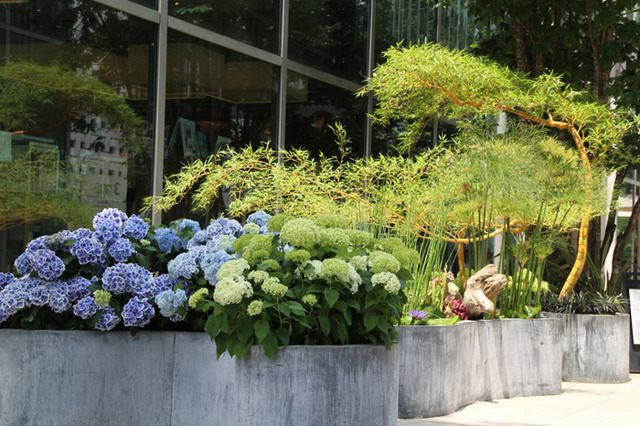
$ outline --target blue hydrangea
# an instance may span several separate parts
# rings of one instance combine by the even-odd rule
[[[176,282],[173,278],[171,278],[169,274],[163,274],[154,278],[154,283],[156,295],[164,291],[172,290]]]
[[[49,293],[48,306],[56,313],[60,313],[65,311],[71,308],[71,304],[67,296],[66,290],[65,286],[58,283],[57,285],[49,287]]]
[[[200,266],[204,272],[205,279],[212,285],[217,285],[217,278],[216,276],[219,269],[223,264],[229,261],[234,259],[234,257],[224,251],[220,250],[215,252],[209,253],[204,257],[200,263]]]
[[[73,302],[90,294],[89,286],[95,283],[83,277],[79,276],[76,276],[66,281],[66,288],[67,296],[71,302]],[[93,278],[97,280],[97,277],[93,277]]]
[[[49,303],[49,289],[44,285],[39,285],[30,289],[28,295],[28,299],[27,303],[31,306],[43,306]]]
[[[33,270],[32,259],[32,253],[28,252],[24,252],[15,260],[14,265],[18,274],[22,275],[26,275],[30,274]]]
[[[100,263],[104,258],[104,247],[102,243],[95,238],[91,237],[85,237],[76,241],[71,248],[71,253],[78,261],[81,265],[92,263]]]
[[[110,243],[116,240],[122,236],[122,226],[116,223],[112,222],[103,222],[99,226],[94,233],[94,237],[103,243]]]
[[[155,232],[155,238],[157,242],[159,249],[168,255],[174,248],[179,249],[181,245],[181,240],[177,237],[175,229],[165,228],[158,228]]]
[[[105,331],[109,331],[116,327],[121,320],[113,309],[109,307],[104,307],[106,308],[102,308],[102,313],[99,319],[95,325],[94,328],[98,330]]]
[[[131,215],[124,224],[123,233],[124,236],[136,239],[144,239],[149,229],[149,224],[137,215]]]
[[[238,221],[234,220],[230,220],[226,218],[220,218],[213,221],[209,225],[206,230],[209,237],[209,239],[218,238],[223,235],[227,235],[238,236],[242,235],[242,225]]]
[[[184,316],[178,314],[178,310],[186,304],[187,300],[187,295],[185,291],[181,289],[177,289],[174,293],[172,290],[167,290],[160,293],[155,297],[155,301],[160,310],[160,314],[171,319],[172,321],[177,322],[184,318]]]
[[[207,232],[205,230],[201,230],[197,232],[196,232],[192,238],[187,242],[186,249],[190,249],[197,246],[202,245],[207,243],[209,239],[208,238]]]
[[[232,245],[232,244],[236,239],[236,237],[227,235],[223,235],[225,236],[221,236],[215,245],[215,249],[216,251],[221,250],[226,252],[233,255],[234,251]]]
[[[93,220],[93,226],[97,231],[99,227],[106,223],[114,223],[121,227],[123,226],[127,219],[127,215],[123,212],[115,208],[106,208],[96,215]]]
[[[141,266],[136,264],[129,264],[130,271],[130,284],[129,291],[134,295],[147,298],[153,298],[157,292],[154,279],[152,274],[148,270]]]
[[[129,300],[122,309],[122,318],[125,326],[130,327],[143,327],[148,324],[155,314],[155,311],[152,305],[148,303],[146,298],[140,298],[136,296]]]
[[[45,244],[49,249],[54,251],[59,250],[69,251],[70,247],[63,244],[71,238],[72,233],[68,230],[64,230],[52,235],[48,239]]]
[[[52,250],[46,249],[41,249],[36,251],[33,255],[31,263],[41,279],[51,281],[59,277],[65,271],[65,266],[63,262]]]
[[[102,286],[104,290],[117,295],[127,292],[129,289],[130,276],[131,272],[130,264],[123,264],[121,263],[107,268],[102,275]]]
[[[250,215],[249,215],[246,221],[248,223],[254,223],[258,225],[260,227],[264,227],[267,223],[271,216],[263,211],[258,211],[254,213]]]
[[[190,252],[179,254],[176,258],[170,261],[168,265],[168,270],[169,274],[173,279],[177,279],[182,278],[189,280],[200,271],[197,262],[197,257]]]
[[[1,290],[14,281],[15,279],[14,275],[10,273],[4,273],[0,272],[0,290]]]
[[[86,228],[79,228],[69,234],[69,238],[77,241],[84,238],[88,238],[93,236],[93,232],[90,230]]]
[[[199,223],[193,220],[187,219],[182,219],[176,222],[177,228],[179,230],[181,230],[185,228],[189,228],[194,234],[200,231],[201,229]]]
[[[108,251],[109,255],[117,262],[126,262],[130,256],[136,252],[132,242],[125,238],[119,238],[109,246]]]
[[[47,241],[49,237],[47,236],[42,236],[32,240],[28,243],[26,247],[26,251],[31,253],[35,253],[36,251],[48,248]]]
[[[87,296],[79,300],[73,308],[73,314],[83,319],[88,319],[92,317],[97,312],[98,308],[93,297]]]

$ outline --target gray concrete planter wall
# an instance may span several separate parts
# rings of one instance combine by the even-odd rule
[[[234,417],[234,361],[225,354],[218,360],[216,356],[215,345],[205,333],[157,332],[140,332],[133,337],[127,332],[0,330],[0,425],[79,425],[83,424],[114,425],[229,425]]]
[[[534,320],[507,319],[486,321],[466,321],[450,326],[400,326],[400,373],[398,414],[400,418],[430,417],[452,413],[461,407],[477,401],[523,396],[557,394],[561,392],[562,372],[561,321],[557,319],[538,319]]]
[[[398,410],[398,371],[399,349],[397,344],[389,351],[384,346],[363,345],[348,345],[344,346],[290,346],[279,351],[272,359],[267,359],[259,346],[253,347],[247,356],[236,360],[236,425],[397,425]]]
[[[563,368],[562,367],[563,380],[568,381],[603,383],[621,383],[629,380],[629,314],[607,315],[565,314],[543,313],[544,317],[555,318],[560,318],[562,322]]]

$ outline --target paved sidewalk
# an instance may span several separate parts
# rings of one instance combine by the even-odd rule
[[[563,382],[563,393],[556,395],[513,398],[486,402],[477,402],[446,416],[412,420],[399,420],[398,426],[457,425],[611,425],[621,426],[626,425],[640,426],[640,374],[631,374],[629,382],[621,384],[595,384]]]

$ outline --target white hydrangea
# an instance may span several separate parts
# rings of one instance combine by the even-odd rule
[[[354,267],[350,263],[349,266],[349,277],[348,275],[347,283],[351,285],[351,289],[352,295],[356,293],[358,289],[360,284],[362,284],[362,279],[360,275]]]
[[[270,277],[269,273],[265,271],[261,270],[253,270],[255,271],[251,271],[248,275],[248,278],[253,280],[256,284],[260,284],[268,278]]]
[[[349,264],[353,266],[356,270],[365,271],[367,270],[368,262],[368,256],[355,256],[350,259]]]
[[[297,277],[301,277],[304,275],[305,279],[312,280],[320,278],[320,273],[322,262],[318,260],[310,260],[304,262],[296,268],[295,273]],[[304,273],[304,269],[310,264],[313,265],[314,269],[308,272]]]
[[[218,281],[214,292],[213,299],[222,306],[240,303],[244,297],[251,297],[253,294],[253,289],[251,283],[240,276],[236,276],[234,277],[226,277]]]
[[[230,260],[222,265],[218,271],[216,276],[218,280],[222,280],[229,277],[237,277],[242,276],[244,272],[250,268],[249,264],[246,260],[241,258],[241,259]]]
[[[372,275],[371,281],[372,285],[376,286],[380,285],[384,285],[385,290],[386,290],[390,293],[396,293],[401,289],[401,284],[398,278],[395,274],[388,272],[380,272]]]

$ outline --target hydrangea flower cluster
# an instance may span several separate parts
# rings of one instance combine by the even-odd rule
[[[142,298],[135,296],[123,307],[122,314],[123,324],[128,327],[143,327],[149,323],[155,314],[155,310],[152,305],[148,302],[146,298]]]
[[[118,238],[115,242],[108,247],[108,252],[111,257],[117,262],[126,262],[130,256],[136,252],[136,251],[131,241],[125,238]]]
[[[160,310],[160,314],[175,322],[182,320],[184,316],[178,314],[178,310],[183,307],[185,307],[187,300],[187,295],[185,291],[181,289],[176,289],[175,292],[171,290],[167,290],[160,293],[155,297],[155,301]]]

